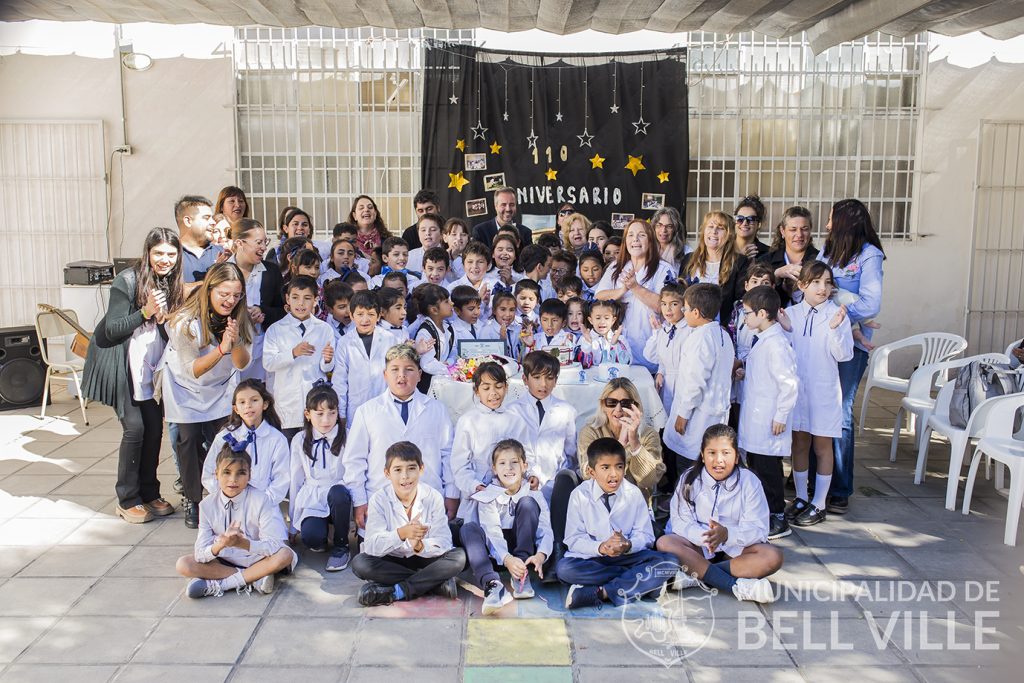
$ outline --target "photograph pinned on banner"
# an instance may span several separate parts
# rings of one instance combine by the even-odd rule
[[[634,218],[634,213],[611,213],[611,224],[613,229],[619,231],[624,231],[629,222]]]
[[[492,192],[506,186],[505,175],[504,173],[496,173],[492,174],[484,175],[484,190],[487,192]]]
[[[487,202],[486,198],[476,198],[465,201],[465,216],[468,217],[487,215]]]
[[[649,193],[643,193],[641,199],[641,206],[642,210],[657,210],[663,208],[665,204],[665,194]]]
[[[474,153],[470,154],[465,154],[465,171],[483,171],[487,170],[487,159],[485,153]]]

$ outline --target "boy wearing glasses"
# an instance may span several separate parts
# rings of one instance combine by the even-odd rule
[[[747,355],[740,413],[739,448],[746,451],[747,465],[760,479],[766,495],[770,514],[768,539],[781,538],[792,533],[785,518],[784,478],[782,458],[791,455],[792,438],[790,415],[797,401],[798,383],[794,351],[783,329],[777,321],[780,305],[779,294],[770,286],[759,286],[751,289],[744,295],[742,313],[745,325],[753,332],[750,351]]]
[[[698,283],[688,287],[684,293],[683,317],[692,330],[681,347],[677,360],[677,379],[670,416],[664,434],[665,448],[677,456],[677,472],[685,472],[699,456],[703,432],[711,425],[727,422],[730,404],[732,370],[735,357],[733,344],[726,330],[714,320],[721,306],[721,290],[716,284]]]

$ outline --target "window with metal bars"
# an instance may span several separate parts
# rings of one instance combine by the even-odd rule
[[[769,213],[761,237],[770,241],[775,218],[794,203],[808,207],[815,217],[815,234],[822,234],[832,201],[855,196],[868,204],[882,238],[910,238],[921,101],[927,58],[927,35],[898,38],[876,34],[813,55],[802,35],[783,40],[752,33],[726,35],[693,31],[680,37],[689,50],[690,162],[686,223],[692,237],[707,210],[732,210],[743,195],[759,193]],[[346,219],[355,195],[372,195],[390,227],[397,230],[413,221],[412,197],[419,189],[423,39],[473,43],[474,31],[247,27],[237,29],[234,49],[238,150],[238,182],[249,193],[253,212],[274,233],[279,212],[287,205],[299,205],[311,214],[318,235],[329,234],[333,224]]]

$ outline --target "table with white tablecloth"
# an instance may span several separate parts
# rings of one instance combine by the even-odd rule
[[[577,429],[581,428],[597,411],[599,398],[607,383],[596,378],[600,369],[596,366],[584,371],[588,380],[584,383],[557,384],[554,395],[572,404],[578,410]],[[628,366],[624,375],[634,383],[641,397],[646,421],[657,430],[665,426],[667,417],[652,376],[648,370],[641,366]],[[453,422],[472,407],[474,400],[472,383],[455,381],[449,378],[434,376],[428,393],[446,406]],[[517,376],[509,380],[508,393],[505,400],[507,404],[527,395],[528,391],[521,377]]]

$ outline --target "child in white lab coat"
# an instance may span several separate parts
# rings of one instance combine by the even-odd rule
[[[681,568],[672,586],[677,590],[695,586],[700,582],[724,592],[730,592],[741,600],[769,603],[775,600],[772,588],[766,577],[778,571],[783,563],[783,551],[767,543],[768,523],[768,506],[759,478],[741,465],[735,429],[723,424],[709,426],[702,436],[701,456],[681,478],[671,503],[671,514],[668,532],[657,541],[656,548],[677,557]]]
[[[803,299],[787,309],[791,327],[791,341],[796,354],[800,388],[793,414],[793,476],[796,489],[796,498],[785,511],[786,517],[796,526],[810,526],[825,521],[825,508],[834,465],[833,439],[842,435],[842,401],[838,363],[852,359],[854,346],[851,325],[845,308],[830,300],[834,284],[829,266],[822,261],[811,261],[802,268],[798,283]],[[816,459],[814,497],[809,496],[809,459],[812,446]]]
[[[344,337],[340,338],[332,381],[339,400],[339,420],[350,424],[355,408],[383,391],[385,387],[384,370],[386,351],[402,341],[378,325],[380,306],[376,293],[368,291],[354,293],[348,304],[353,325]]]
[[[362,606],[386,605],[398,600],[411,600],[429,593],[434,593],[450,599],[457,599],[457,588],[454,577],[464,569],[466,562],[465,552],[460,548],[454,548],[441,493],[419,480],[425,466],[419,448],[409,441],[400,441],[389,447],[385,455],[384,473],[390,483],[372,496],[366,519],[366,534],[361,553],[352,560],[353,574],[367,582],[361,587],[358,600]]]
[[[765,285],[748,290],[742,299],[744,323],[752,332],[751,347],[747,356],[739,420],[739,446],[746,454],[747,465],[760,479],[764,489],[771,517],[769,521],[769,541],[791,534],[784,513],[786,507],[782,458],[791,454],[792,434],[791,414],[797,400],[798,384],[795,356],[787,335],[778,320],[781,301],[775,288]]]

